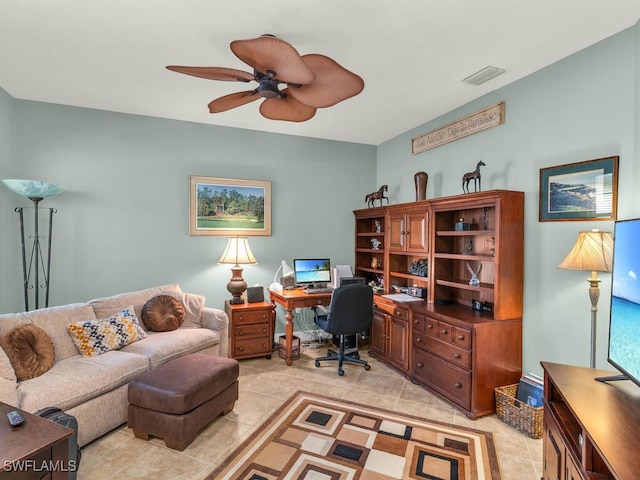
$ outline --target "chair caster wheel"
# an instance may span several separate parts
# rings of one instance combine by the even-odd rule
[[[318,368],[320,367],[320,362],[317,360],[315,360],[315,367],[319,367]]]
[[[344,371],[343,369],[339,369],[338,372],[339,376],[344,376]]]
[[[364,366],[364,368],[367,372],[368,371],[371,369],[370,364],[369,366],[368,364]]]

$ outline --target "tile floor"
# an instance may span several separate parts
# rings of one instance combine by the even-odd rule
[[[82,459],[78,475],[78,480],[143,479],[199,480],[205,478],[218,464],[294,392],[300,389],[433,419],[493,432],[498,452],[503,480],[540,480],[542,467],[542,440],[534,440],[503,423],[494,415],[472,421],[452,406],[420,387],[413,384],[396,371],[361,352],[361,356],[370,362],[371,369],[368,373],[360,366],[346,364],[344,377],[338,377],[336,364],[326,363],[320,368],[315,368],[313,358],[326,353],[324,348],[303,347],[301,359],[288,368],[275,351],[272,359],[249,359],[240,361],[240,393],[233,412],[210,423],[184,451],[180,452],[167,448],[160,439],[153,438],[148,442],[135,438],[130,430],[123,426],[85,446],[82,450]]]

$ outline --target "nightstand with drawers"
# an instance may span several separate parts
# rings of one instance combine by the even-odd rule
[[[275,306],[269,302],[263,302],[236,304],[232,304],[227,300],[225,304],[225,311],[230,319],[229,334],[229,356],[235,359],[253,358],[263,356],[270,360],[272,355],[274,343],[275,313]]]

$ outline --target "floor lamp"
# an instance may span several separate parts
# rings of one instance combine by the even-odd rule
[[[49,225],[47,237],[46,264],[41,244],[41,236],[39,230],[39,217],[40,203],[44,198],[54,196],[64,191],[64,187],[53,183],[30,180],[6,179],[1,182],[8,188],[14,192],[30,199],[34,205],[34,234],[29,236],[33,242],[27,264],[27,254],[24,218],[24,207],[18,207],[14,209],[19,215],[22,253],[23,281],[25,311],[29,311],[29,289],[34,288],[34,303],[35,309],[41,308],[39,294],[42,287],[45,291],[45,307],[49,306],[49,295],[53,215],[57,210],[49,207]],[[31,276],[33,272],[33,285],[31,285]],[[41,273],[43,278],[43,282],[41,285],[40,278]]]
[[[589,290],[589,295],[591,302],[591,341],[590,364],[591,368],[595,368],[596,339],[597,305],[600,293],[599,286],[600,280],[597,276],[597,272],[612,272],[613,235],[609,232],[604,232],[594,229],[594,230],[580,232],[577,241],[567,256],[557,268],[591,271],[591,277],[586,280],[590,283]]]

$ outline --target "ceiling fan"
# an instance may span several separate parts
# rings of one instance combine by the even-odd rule
[[[268,119],[301,122],[311,119],[315,114],[317,109],[331,106],[360,93],[365,86],[362,78],[346,69],[329,57],[318,54],[301,55],[290,44],[272,35],[263,35],[258,38],[232,41],[230,47],[233,53],[241,60],[253,68],[253,73],[231,68],[220,67],[166,66],[169,70],[193,76],[214,80],[248,82],[255,81],[259,84],[256,89],[229,94],[216,99],[208,104],[210,113],[220,113],[260,99],[264,99],[259,108],[261,114]]]

